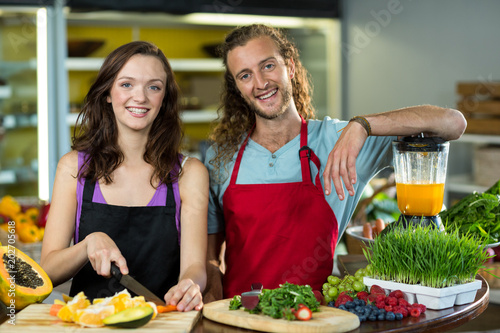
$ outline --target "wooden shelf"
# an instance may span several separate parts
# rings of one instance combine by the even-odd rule
[[[204,59],[198,58],[200,59],[168,59],[174,71],[191,72],[221,72],[224,70],[221,59],[214,59],[210,58]],[[98,71],[103,63],[104,58],[67,58],[66,63],[66,67],[68,71]]]
[[[470,143],[489,144],[500,144],[500,135],[493,135],[473,134],[464,134],[460,139],[455,142],[464,143]]]

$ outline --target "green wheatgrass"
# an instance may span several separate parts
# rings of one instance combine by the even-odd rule
[[[474,281],[479,269],[484,268],[484,264],[489,256],[482,241],[470,234],[461,235],[458,230],[443,232],[431,226],[418,226],[406,229],[401,226],[397,226],[390,232],[375,238],[374,242],[367,245],[368,250],[364,250],[364,254],[372,268],[373,278],[408,284],[418,284],[429,287],[442,288]]]

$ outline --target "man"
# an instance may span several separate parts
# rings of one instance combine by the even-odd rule
[[[226,38],[221,50],[226,72],[220,120],[212,135],[214,144],[207,153],[206,163],[211,175],[209,213],[208,288],[207,301],[222,297],[227,298],[250,289],[252,283],[262,283],[265,288],[275,288],[284,282],[310,285],[319,290],[333,269],[333,255],[336,244],[346,227],[364,188],[379,171],[392,164],[391,142],[398,136],[408,136],[423,133],[427,136],[439,136],[446,140],[458,139],[465,130],[466,122],[460,111],[425,105],[354,118],[347,122],[326,118],[322,121],[311,120],[314,116],[306,70],[301,65],[297,50],[279,30],[263,25],[252,25],[234,29]],[[219,254],[224,240],[226,246],[223,296],[220,287]],[[333,181],[336,195],[331,194]],[[346,199],[343,185],[349,194]]]

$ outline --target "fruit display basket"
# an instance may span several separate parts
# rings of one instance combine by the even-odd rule
[[[444,288],[434,288],[417,285],[406,284],[364,277],[364,284],[369,288],[373,285],[377,285],[383,288],[388,295],[388,293],[395,290],[401,290],[404,294],[406,300],[410,303],[417,303],[425,305],[428,309],[439,310],[449,308],[455,305],[461,305],[470,303],[474,301],[478,289],[481,289],[482,283],[479,279],[472,282]]]
[[[11,245],[23,252],[38,263],[40,263],[43,233],[46,219],[46,210],[47,203],[36,197],[12,197],[7,195],[1,198],[2,205],[2,221],[0,225],[0,242],[4,245]],[[15,239],[9,237],[12,227],[15,231]],[[14,225],[10,224],[15,221]],[[44,212],[43,216],[40,212]],[[39,223],[43,220],[43,224]],[[8,215],[6,211],[10,212]],[[27,237],[32,235],[34,237]]]

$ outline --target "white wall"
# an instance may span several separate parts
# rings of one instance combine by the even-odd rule
[[[458,97],[455,92],[456,81],[488,81],[500,79],[500,0],[343,0],[342,28],[343,114],[344,118],[359,114],[378,112],[406,106],[428,103],[442,106],[455,107]]]
[[[342,115],[345,120],[355,115],[366,114],[385,111],[411,105],[428,104],[455,108],[459,98],[455,91],[457,81],[500,81],[500,1],[490,0],[343,0],[342,24]],[[471,173],[473,145],[462,143],[451,144],[448,168],[448,174]]]

